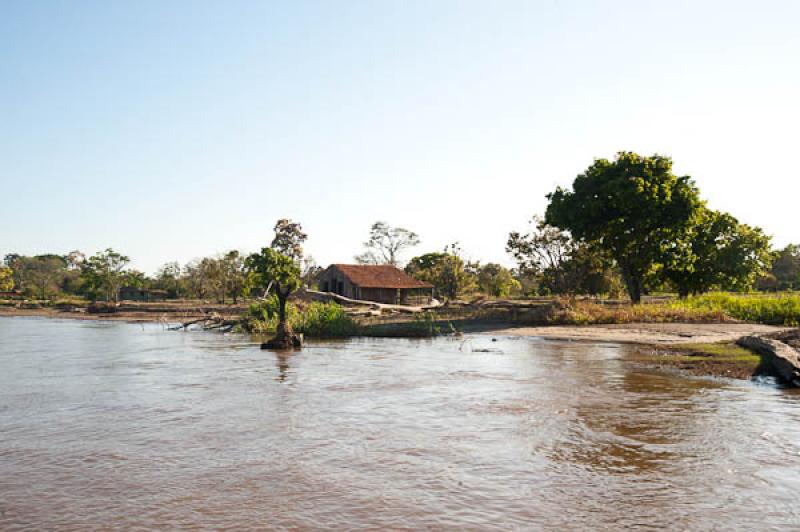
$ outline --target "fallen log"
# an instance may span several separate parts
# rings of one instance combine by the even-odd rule
[[[373,310],[384,311],[394,311],[411,314],[424,312],[436,308],[441,305],[414,306],[379,303],[372,301],[351,299],[331,292],[322,292],[311,290],[304,291],[312,300],[324,302],[334,301],[345,306],[357,306],[368,307]]]
[[[169,330],[177,330],[186,329],[190,326],[199,323],[208,321],[208,317],[203,317],[198,319],[192,320],[173,327],[170,327]]]
[[[188,330],[189,326],[201,324],[202,329],[207,331],[212,330],[219,330],[223,332],[226,332],[234,328],[240,321],[226,319],[216,313],[211,313],[211,314],[185,322],[167,329],[171,331],[182,330]]]
[[[762,355],[764,361],[768,369],[774,376],[787,383],[800,388],[800,353],[790,346],[777,340],[755,336],[746,336],[737,340],[737,344],[750,349]]]

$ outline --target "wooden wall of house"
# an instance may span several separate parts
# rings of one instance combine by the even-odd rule
[[[349,298],[391,304],[423,305],[430,303],[432,296],[432,289],[428,288],[399,289],[391,288],[373,288],[359,287],[351,283],[338,268],[331,266],[322,273],[318,280],[318,290],[325,292],[332,292]]]
[[[403,295],[402,304],[416,306],[426,305],[430,304],[433,297],[431,288],[422,288],[416,289],[408,289],[403,291]]]
[[[364,288],[360,288],[360,299],[390,304],[416,305],[414,306],[429,304],[432,298],[432,292],[430,288],[415,289]]]
[[[360,288],[360,299],[369,301],[373,301],[381,303],[393,304],[397,303],[398,293],[397,289],[375,288]]]
[[[318,282],[319,291],[336,293],[345,297],[354,299],[358,299],[356,287],[336,268],[330,267],[320,275]]]

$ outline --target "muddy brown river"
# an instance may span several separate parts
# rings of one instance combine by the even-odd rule
[[[754,530],[800,528],[800,394],[771,384],[690,378],[648,370],[629,361],[626,347],[475,335],[464,339],[319,341],[288,357],[262,351],[246,337],[164,331],[157,325],[5,318],[0,319],[0,530],[173,529],[385,529],[536,530],[650,528],[706,530]]]

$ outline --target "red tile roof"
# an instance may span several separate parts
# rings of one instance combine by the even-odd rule
[[[420,288],[432,288],[432,285],[418,280],[408,275],[403,271],[391,265],[363,265],[333,264],[332,266],[336,268],[355,285],[364,288],[386,288],[397,289]]]

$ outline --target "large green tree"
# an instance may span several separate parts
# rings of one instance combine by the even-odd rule
[[[630,152],[620,152],[614,160],[598,159],[573,181],[572,190],[560,188],[548,195],[549,202],[545,218],[546,223],[569,231],[576,240],[594,243],[611,255],[618,265],[631,300],[638,304],[645,290],[645,280],[663,261],[677,235],[684,233],[701,203],[698,190],[689,176],[675,176],[670,158],[658,155],[647,157]]]
[[[761,230],[741,223],[731,215],[701,207],[695,214],[691,223],[682,235],[678,235],[670,246],[660,274],[674,285],[681,297],[705,292],[713,288],[743,290],[751,288],[759,276],[767,272],[772,259],[770,240]]]

